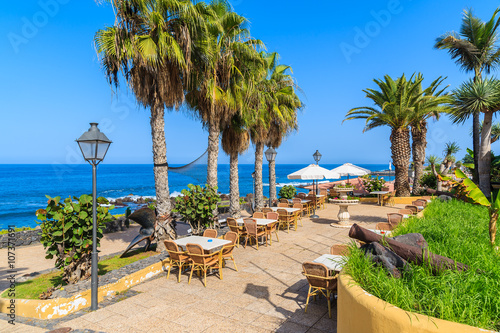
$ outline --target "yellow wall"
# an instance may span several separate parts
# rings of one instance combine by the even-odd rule
[[[368,293],[361,288],[353,281],[351,277],[345,274],[341,274],[338,283],[337,316],[337,333],[400,333],[466,333],[493,332],[466,325],[455,323],[439,319],[418,314],[410,313],[392,305]]]

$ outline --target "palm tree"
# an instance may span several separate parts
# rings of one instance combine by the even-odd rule
[[[150,120],[153,148],[155,187],[157,200],[156,205],[159,223],[156,233],[158,239],[175,236],[175,232],[171,225],[169,217],[171,206],[168,182],[168,169],[164,128],[164,108],[178,108],[184,100],[184,88],[183,79],[189,68],[194,31],[201,30],[195,25],[203,21],[198,11],[204,4],[193,6],[191,2],[182,0],[160,1],[136,0],[110,0],[116,16],[115,25],[97,31],[95,37],[96,49],[106,76],[110,84],[119,87],[119,75],[123,75],[134,94],[139,104],[150,109]]]
[[[445,89],[437,90],[445,78],[440,77],[431,83],[429,87],[422,91],[421,86],[415,94],[423,96],[422,100],[415,108],[410,126],[411,128],[413,161],[415,173],[412,191],[413,195],[419,195],[423,188],[419,182],[423,174],[425,158],[427,127],[427,120],[430,118],[438,119],[441,112],[449,112],[451,109],[448,104],[450,101],[450,97],[444,94]],[[420,73],[416,77],[417,80],[424,79]]]
[[[255,146],[255,190],[256,208],[264,207],[263,192],[262,167],[263,163],[264,147],[268,141],[269,133],[273,123],[281,124],[285,133],[292,129],[297,129],[296,116],[297,109],[301,108],[302,104],[296,93],[297,87],[292,76],[287,72],[292,72],[291,66],[277,64],[279,55],[276,53],[265,54],[261,53],[266,65],[264,75],[259,82],[257,82],[254,91],[254,97],[256,97],[256,112],[253,113],[254,117],[250,123],[249,127],[252,141]]]
[[[485,22],[473,15],[473,11],[470,9],[464,11],[460,33],[448,32],[436,39],[435,49],[447,49],[450,55],[463,70],[470,72],[474,72],[474,80],[480,80],[483,72],[489,73],[493,69],[495,69],[500,61],[500,48],[497,47],[498,34],[497,30],[500,24],[500,9],[495,10],[490,20]],[[473,140],[474,162],[475,170],[478,170],[478,163],[480,144],[480,114],[471,110],[464,110],[459,117],[452,117],[454,122],[461,123],[467,120],[472,113],[473,119]],[[478,180],[476,172],[474,172],[474,181]]]
[[[492,124],[491,133],[491,144],[495,143],[496,142],[500,139],[500,123],[497,122]],[[482,131],[482,128],[483,124],[481,121],[480,127],[480,131]],[[470,133],[472,136],[472,129]]]
[[[386,74],[384,81],[376,79],[374,81],[380,90],[369,89],[363,90],[368,98],[374,102],[375,107],[364,106],[351,109],[346,115],[345,120],[358,119],[366,119],[364,131],[370,130],[382,126],[389,126],[391,130],[390,138],[393,163],[395,167],[395,188],[397,196],[410,196],[410,187],[408,179],[408,173],[411,151],[409,126],[412,120],[413,114],[415,109],[422,100],[422,93],[418,93],[421,84],[422,78],[411,78],[407,80],[405,75],[395,80]]]
[[[444,158],[442,164],[441,163],[440,173],[448,173],[452,165],[456,160],[455,156],[453,156],[461,150],[459,146],[456,142],[449,142],[445,144],[445,149],[443,150]]]
[[[434,176],[437,177],[438,173],[436,169],[436,165],[438,165],[441,163],[441,159],[438,156],[434,155],[429,155],[426,160],[430,167],[431,167],[431,171]]]
[[[481,145],[479,153],[479,167],[478,171],[479,177],[479,187],[487,198],[491,197],[490,181],[491,167],[491,131],[493,114],[500,109],[500,81],[496,79],[486,78],[487,79],[470,80],[464,83],[453,92],[453,103],[455,106],[455,115],[459,116],[465,112],[484,113],[484,120],[481,133]]]
[[[194,109],[209,133],[208,140],[207,184],[213,187],[217,186],[217,175],[220,129],[227,128],[237,110],[230,105],[238,87],[235,83],[245,70],[247,65],[251,62],[260,63],[261,59],[255,49],[256,44],[261,46],[261,42],[250,37],[249,32],[245,27],[247,20],[243,17],[233,12],[229,3],[224,0],[213,0],[209,6],[211,16],[208,20],[208,35],[204,42],[207,46],[208,52],[202,55],[202,59],[195,59],[196,70],[191,72],[191,81],[187,93],[186,98],[190,106]]]
[[[245,122],[240,113],[236,113],[233,117],[231,121],[226,125],[222,132],[222,148],[230,157],[230,203],[229,212],[231,216],[236,218],[240,217],[239,188],[238,161],[238,156],[243,153],[248,149],[250,141],[249,133],[245,126]]]

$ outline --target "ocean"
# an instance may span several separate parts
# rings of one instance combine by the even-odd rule
[[[37,226],[35,213],[37,209],[46,207],[47,200],[45,195],[66,197],[84,194],[90,194],[92,190],[92,177],[91,166],[87,164],[79,164],[67,165],[57,164],[35,165],[31,164],[25,165],[3,164],[0,168],[0,229],[4,229],[11,225],[18,227],[33,227]],[[129,195],[151,197],[155,196],[153,169],[152,165],[141,164],[135,165],[104,164],[98,166],[97,177],[97,187],[98,195],[111,199],[121,198]],[[206,178],[206,165],[196,164],[189,167],[169,172],[169,185],[171,196],[178,196],[181,190],[186,188],[189,183],[203,185]],[[287,175],[308,165],[305,164],[277,164],[276,169],[276,179],[278,186],[291,185],[303,185],[311,183],[304,181],[288,180]],[[244,196],[248,193],[252,193],[252,173],[254,169],[254,164],[240,164],[239,169],[240,196]],[[229,165],[219,165],[218,171],[219,185],[219,193],[229,193]],[[362,167],[374,171],[387,170],[387,165],[375,164],[358,164]],[[263,164],[264,194],[268,196],[268,166]],[[323,167],[331,170],[340,164],[319,164]],[[117,214],[123,213],[126,208],[117,208],[111,212]]]

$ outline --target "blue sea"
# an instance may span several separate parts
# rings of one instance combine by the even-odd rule
[[[35,227],[36,223],[35,211],[40,208],[45,208],[47,201],[45,195],[66,197],[84,194],[90,194],[92,190],[92,177],[91,166],[87,164],[64,165],[60,164],[34,165],[24,165],[2,164],[0,168],[0,229],[4,229],[9,225]],[[129,195],[151,197],[155,196],[153,169],[152,165],[141,164],[136,165],[103,164],[98,166],[97,179],[97,187],[98,195],[111,199],[121,198]],[[177,196],[189,183],[203,185],[206,179],[206,165],[198,164],[187,168],[169,172],[169,185],[171,196]],[[288,180],[287,175],[306,166],[306,164],[278,164],[276,170],[277,186],[292,185],[306,185],[307,181]],[[240,195],[244,196],[248,193],[252,193],[252,179],[251,175],[254,170],[254,164],[239,165],[239,175]],[[229,193],[229,165],[219,165],[218,171],[219,183],[219,193]],[[373,171],[386,170],[388,165],[372,164],[358,164],[360,166]],[[268,168],[266,163],[263,167],[264,193],[268,196]],[[339,164],[320,164],[324,168],[333,169]],[[111,212],[117,214],[124,212],[125,208],[117,208]]]

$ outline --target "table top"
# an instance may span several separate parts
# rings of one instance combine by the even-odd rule
[[[251,218],[257,221],[257,225],[261,226],[263,225],[267,225],[272,223],[277,222],[277,220],[271,219]],[[236,221],[239,224],[244,224],[244,222],[243,218],[236,219]]]
[[[369,193],[372,194],[376,194],[381,195],[391,193],[388,191],[373,191]]]
[[[200,245],[204,250],[209,251],[216,249],[225,245],[231,244],[231,241],[216,238],[212,238],[200,236],[190,236],[175,240],[176,244],[184,249],[188,243],[192,243]]]
[[[340,271],[343,267],[345,263],[345,257],[338,255],[325,254],[316,259],[312,262],[324,264],[329,270],[336,271]]]
[[[301,202],[303,204],[311,202],[311,200],[306,200],[302,199]],[[288,199],[288,200],[291,204],[293,201],[293,199]]]
[[[294,208],[278,207],[272,207],[270,208],[274,211],[277,211],[279,209],[283,209],[287,211],[289,213],[298,212],[296,211],[301,211],[301,209],[299,208]]]

